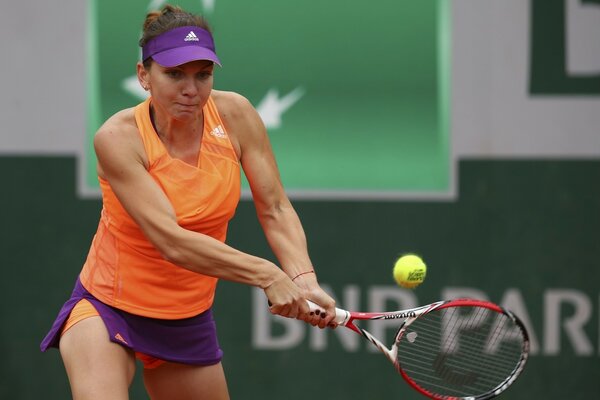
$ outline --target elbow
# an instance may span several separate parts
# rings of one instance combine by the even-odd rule
[[[183,262],[183,252],[176,248],[176,246],[162,245],[158,249],[163,259],[169,262],[180,266]]]
[[[183,249],[180,244],[180,240],[176,236],[176,232],[168,235],[163,235],[156,237],[152,241],[156,249],[159,253],[163,259],[171,263],[181,265],[184,261],[185,255]]]
[[[285,204],[281,202],[277,202],[268,206],[261,207],[257,207],[257,212],[258,218],[262,221],[274,221],[279,219],[286,212],[288,208]]]

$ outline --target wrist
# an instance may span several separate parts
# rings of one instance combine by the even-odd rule
[[[312,269],[308,270],[301,272],[298,273],[292,277],[291,278],[292,282],[294,282],[298,279],[304,277],[305,277],[308,275],[312,275],[312,277],[316,278],[316,274],[314,270],[315,269]]]
[[[294,279],[293,282],[295,284],[299,287],[305,290],[311,291],[315,288],[319,287],[318,281],[315,273],[313,272],[314,273],[309,273],[303,274]]]
[[[287,277],[287,275],[279,268],[275,264],[270,264],[268,270],[264,272],[263,276],[259,280],[257,286],[264,290],[270,287],[274,283],[278,281]]]

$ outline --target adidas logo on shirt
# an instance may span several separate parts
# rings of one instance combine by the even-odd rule
[[[210,135],[212,135],[219,138],[223,138],[227,137],[227,136],[222,126],[220,125],[219,125],[210,131]]]
[[[190,31],[186,37],[185,37],[184,41],[199,41],[198,37],[197,37],[193,31]]]

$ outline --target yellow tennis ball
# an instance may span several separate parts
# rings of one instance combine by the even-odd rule
[[[405,288],[414,288],[422,283],[426,275],[427,268],[426,265],[420,257],[414,254],[407,254],[400,257],[394,264],[393,273],[394,278],[397,284]]]

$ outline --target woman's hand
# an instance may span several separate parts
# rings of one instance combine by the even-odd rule
[[[272,314],[279,315],[285,317],[306,320],[309,316],[310,311],[302,290],[295,284],[291,280],[282,270],[281,276],[272,282],[273,283],[264,289],[264,291],[269,303],[269,309]]]
[[[333,320],[335,316],[335,306],[336,304],[332,297],[327,294],[319,285],[314,273],[309,274],[303,274],[294,279],[294,283],[302,290],[304,297],[321,307],[326,312],[322,313],[309,313],[307,318],[299,318],[314,326],[317,326],[322,329],[326,327],[336,328],[337,324]]]

